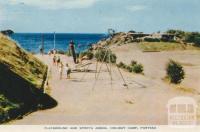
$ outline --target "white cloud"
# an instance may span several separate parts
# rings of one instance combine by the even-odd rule
[[[127,6],[126,9],[133,12],[138,11],[139,11],[147,9],[147,6],[141,5],[130,5],[132,6]]]
[[[52,10],[61,9],[70,9],[85,8],[89,7],[93,5],[98,1],[101,1],[99,0],[8,0],[9,2],[9,4],[22,4],[26,6],[30,6],[37,7],[43,9],[54,9]]]

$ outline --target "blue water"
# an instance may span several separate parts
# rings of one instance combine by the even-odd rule
[[[108,36],[105,34],[84,34],[66,33],[56,33],[56,44],[55,48],[58,50],[67,51],[68,49],[69,43],[72,39],[75,43],[76,52],[80,52],[85,50],[89,48],[90,45],[95,43],[99,41],[100,40],[104,39]],[[30,52],[37,53],[39,53],[39,50],[42,44],[42,34],[40,33],[15,33],[9,36],[21,46],[21,47]],[[44,49],[45,53],[48,53],[48,51],[54,48],[54,34],[52,33],[47,33],[43,34],[44,45]]]

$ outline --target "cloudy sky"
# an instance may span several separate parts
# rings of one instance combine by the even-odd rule
[[[0,0],[0,30],[7,29],[12,29],[16,32],[61,32],[98,33],[106,32],[107,28],[112,28],[118,31],[126,31],[133,30],[145,32],[149,32],[164,31],[172,28],[185,30],[192,31],[200,31],[200,0]]]

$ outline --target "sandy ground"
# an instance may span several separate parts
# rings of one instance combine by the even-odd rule
[[[195,89],[200,92],[200,50],[193,50],[177,51],[173,51],[153,52],[143,52],[139,50],[137,44],[133,43],[131,44],[130,44],[119,46],[113,49],[113,50],[116,54],[118,58],[118,62],[122,61],[128,64],[130,64],[131,60],[135,60],[144,65],[144,72],[146,77],[159,81],[166,76],[166,65],[170,59],[172,59],[180,63],[181,63],[184,68],[186,75],[184,80],[181,85],[185,87],[191,88]]]
[[[33,125],[55,124],[62,125],[60,124],[69,125],[102,125],[100,124],[109,125],[118,125],[122,124],[127,125],[133,125],[138,124],[142,125],[146,124],[159,125],[167,125],[168,122],[167,117],[167,108],[166,106],[169,99],[178,96],[190,96],[199,102],[200,98],[199,94],[189,93],[173,89],[170,85],[162,81],[161,79],[165,74],[165,64],[168,58],[173,58],[180,59],[181,62],[188,63],[194,63],[194,66],[186,66],[186,72],[189,71],[192,73],[187,74],[187,77],[183,84],[189,87],[195,88],[196,90],[200,90],[200,77],[199,79],[200,71],[200,52],[170,52],[148,53],[143,53],[136,48],[135,45],[125,45],[115,49],[112,51],[117,52],[119,61],[122,60],[128,63],[133,59],[143,64],[145,69],[145,75],[138,75],[129,73],[122,70],[122,73],[128,85],[128,89],[123,86],[123,81],[116,67],[112,65],[112,86],[110,77],[105,64],[104,64],[99,76],[99,78],[95,86],[94,90],[92,90],[95,80],[95,73],[93,72],[87,73],[75,72],[71,74],[72,78],[68,80],[64,79],[60,80],[59,77],[58,68],[52,65],[52,57],[37,55],[38,59],[39,58],[49,66],[51,76],[49,81],[50,87],[49,94],[58,102],[58,106],[52,109],[34,112],[20,120],[15,121],[10,124]],[[61,56],[61,60],[65,63],[69,63],[72,68],[74,67],[71,57]],[[91,70],[95,70],[96,63],[95,62],[88,68]]]

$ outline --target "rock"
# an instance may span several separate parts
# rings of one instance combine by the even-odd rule
[[[13,31],[9,29],[10,30],[4,30],[0,32],[5,35],[10,35],[14,33],[14,31]]]

